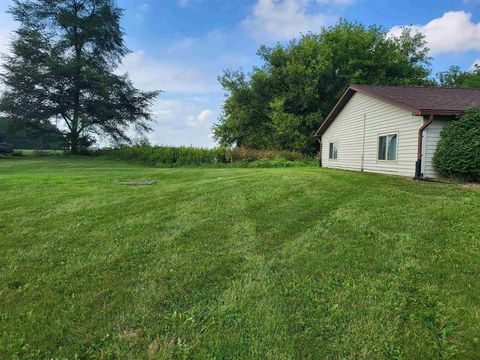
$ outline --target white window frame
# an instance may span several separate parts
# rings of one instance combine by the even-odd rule
[[[391,132],[387,133],[382,133],[377,135],[377,160],[378,162],[382,162],[397,163],[398,161],[398,157],[399,137],[399,133],[397,132]],[[390,143],[389,137],[395,135],[396,135],[396,144],[395,155],[395,159],[388,159],[388,151],[389,141]],[[385,150],[385,159],[380,159],[380,154],[379,149],[380,139],[381,137],[385,137],[387,138]]]
[[[337,141],[329,141],[328,154],[328,159],[333,161],[337,161],[338,159],[338,152],[339,148],[338,143]],[[330,147],[333,143],[332,152],[330,155]],[[331,156],[332,155],[332,158]]]

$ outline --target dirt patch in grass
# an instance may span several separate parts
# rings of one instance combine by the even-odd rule
[[[157,184],[155,183],[158,181],[154,180],[142,180],[140,181],[120,181],[116,182],[120,185],[135,186],[145,186]]]

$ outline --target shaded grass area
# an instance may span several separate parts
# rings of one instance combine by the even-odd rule
[[[183,358],[394,358],[477,358],[480,352],[480,314],[478,308],[480,293],[480,192],[460,186],[418,182],[409,179],[315,168],[267,169],[157,169],[98,158],[49,158],[0,160],[0,358]],[[157,180],[156,185],[131,187],[117,185],[116,180]]]

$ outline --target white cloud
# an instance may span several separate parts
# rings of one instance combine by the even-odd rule
[[[184,38],[172,45],[167,49],[167,53],[169,54],[173,54],[185,51],[191,49],[195,43],[195,40],[189,37],[185,37],[187,38]]]
[[[197,116],[189,116],[187,120],[187,124],[192,127],[201,126],[205,124],[209,119],[211,119],[214,114],[210,109],[205,109],[200,112]]]
[[[173,124],[178,117],[184,107],[184,105],[181,101],[173,99],[164,99],[160,96],[156,101],[152,108],[152,113],[157,123],[162,124]]]
[[[319,31],[324,26],[328,24],[332,19],[323,13],[309,14],[308,10],[309,0],[258,0],[253,9],[251,14],[242,22],[242,26],[251,34],[255,37],[260,39],[279,40],[286,40],[299,35],[307,33],[311,31]]]
[[[214,113],[209,109],[200,110],[203,106],[202,101],[198,101],[194,98],[187,97],[173,98],[163,98],[161,95],[156,101],[151,110],[156,123],[162,126],[166,126],[177,129],[187,126],[199,126],[204,125],[213,118]]]
[[[215,113],[209,109],[205,107],[204,99],[195,97],[163,98],[161,95],[154,105],[152,109],[155,121],[152,125],[153,131],[147,135],[153,144],[173,145],[177,146],[182,145],[207,146],[215,146],[210,133],[215,117]]]
[[[161,90],[166,92],[183,93],[206,93],[218,90],[218,85],[216,81],[209,81],[201,74],[192,68],[187,68],[169,63],[162,62],[148,56],[145,51],[141,50],[130,53],[126,56],[123,61],[117,72],[122,73],[128,72],[129,76],[137,87],[143,90]]]
[[[473,50],[480,50],[480,23],[476,23],[471,20],[472,14],[462,11],[453,11],[444,13],[441,17],[432,20],[424,25],[413,25],[407,26],[414,30],[424,34],[429,47],[432,53],[459,52]],[[402,30],[402,26],[395,26],[390,31],[390,35],[398,36]]]
[[[198,122],[202,125],[206,123],[207,121],[207,120],[211,119],[214,114],[210,109],[205,109],[199,114],[197,118]]]

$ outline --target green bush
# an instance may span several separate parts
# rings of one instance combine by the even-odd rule
[[[115,148],[98,150],[94,155],[105,155],[124,160],[144,163],[153,166],[187,166],[210,165],[231,163],[238,164],[247,164],[259,162],[253,166],[263,164],[268,167],[275,166],[292,166],[288,163],[304,161],[308,160],[305,156],[300,153],[295,152],[271,150],[258,150],[239,147],[228,149],[219,147],[211,149],[188,147],[173,147],[141,145],[134,146],[123,146]],[[279,164],[268,163],[275,160]]]
[[[441,132],[441,137],[434,158],[434,165],[441,174],[447,176],[452,176],[467,180],[476,181],[480,180],[480,107],[472,107],[462,117],[446,125]]]

